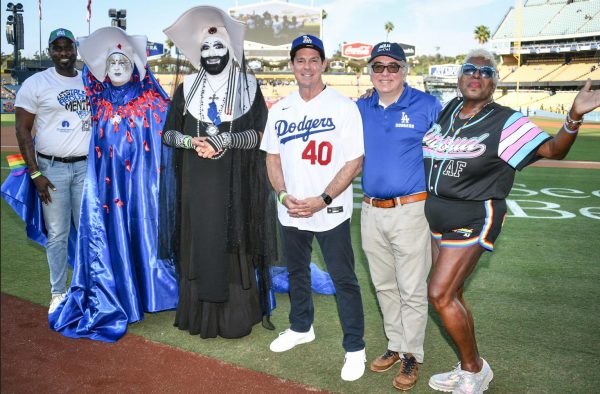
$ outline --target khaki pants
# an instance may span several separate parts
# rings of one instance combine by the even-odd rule
[[[363,202],[361,216],[361,226],[362,246],[368,260],[370,272],[384,320],[384,327],[388,342],[388,349],[402,353],[412,353],[419,362],[423,362],[424,356],[423,344],[428,315],[427,284],[426,280],[431,266],[431,246],[429,226],[424,214],[424,201],[388,208],[377,208]]]

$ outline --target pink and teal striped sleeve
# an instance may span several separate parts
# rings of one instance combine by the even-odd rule
[[[505,123],[502,131],[498,148],[498,156],[512,167],[518,170],[523,168],[534,161],[534,154],[542,143],[551,138],[549,134],[542,130],[533,123],[525,116],[519,112],[515,112]]]

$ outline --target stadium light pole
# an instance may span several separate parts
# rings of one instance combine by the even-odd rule
[[[517,61],[517,69],[521,68],[521,55],[522,23],[522,0],[515,0],[515,19],[514,46],[514,55]],[[520,112],[521,111],[520,104],[520,87],[519,80],[517,77],[516,86],[516,90],[517,106]]]
[[[117,10],[113,8],[112,8],[108,10],[108,15],[111,19],[112,17],[111,25],[114,26],[118,27],[124,30],[126,30],[127,22],[126,24],[126,19],[127,13],[126,9],[121,9]]]
[[[12,15],[8,15],[6,29],[8,43],[13,45],[14,49],[13,60],[13,69],[20,68],[19,55],[19,50],[24,49],[24,34],[23,17],[21,14],[23,11],[23,5],[20,3],[14,4],[11,2],[7,4],[6,12],[12,12]]]

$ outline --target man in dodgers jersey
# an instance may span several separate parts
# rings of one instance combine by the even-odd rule
[[[362,247],[368,259],[371,276],[383,316],[385,333],[388,340],[387,350],[370,364],[370,369],[375,372],[384,372],[400,361],[400,367],[393,381],[394,387],[401,390],[410,390],[417,382],[419,365],[424,359],[424,336],[428,317],[427,278],[431,265],[430,231],[424,212],[425,200],[427,196],[421,142],[424,134],[436,121],[441,105],[435,97],[412,88],[405,81],[408,70],[404,51],[398,43],[382,42],[373,48],[369,62],[370,76],[375,90],[372,96],[358,100],[357,104],[363,120],[365,147],[365,157],[362,176],[362,183],[364,195],[361,216]]]
[[[71,221],[78,225],[83,186],[87,164],[87,156],[91,134],[89,105],[86,96],[81,75],[75,68],[77,53],[74,36],[69,30],[60,28],[50,33],[48,52],[55,66],[28,78],[17,93],[15,104],[16,110],[16,134],[20,150],[27,165],[42,204],[44,220],[47,232],[46,252],[50,271],[51,293],[50,313],[60,304],[66,292],[67,268],[67,250]],[[36,140],[34,148],[32,136],[32,129],[36,129]]]
[[[289,316],[291,326],[269,345],[273,352],[287,351],[300,344],[310,342],[315,338],[313,327],[314,310],[311,295],[310,263],[313,237],[317,238],[335,287],[339,315],[344,336],[342,342],[347,355],[341,373],[342,380],[352,381],[361,378],[365,369],[364,317],[360,290],[354,270],[354,259],[350,236],[350,221],[353,205],[351,181],[361,170],[363,156],[362,121],[356,105],[323,83],[322,74],[326,67],[323,43],[316,37],[304,34],[293,41],[291,49],[291,66],[300,89],[278,102],[270,111],[261,149],[267,152],[267,167],[270,181],[279,198],[278,215],[281,226],[282,242],[289,273],[291,309]]]

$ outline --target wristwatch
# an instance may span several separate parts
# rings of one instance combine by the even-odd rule
[[[332,197],[325,193],[324,192],[321,196],[326,205],[330,205],[332,202]]]

